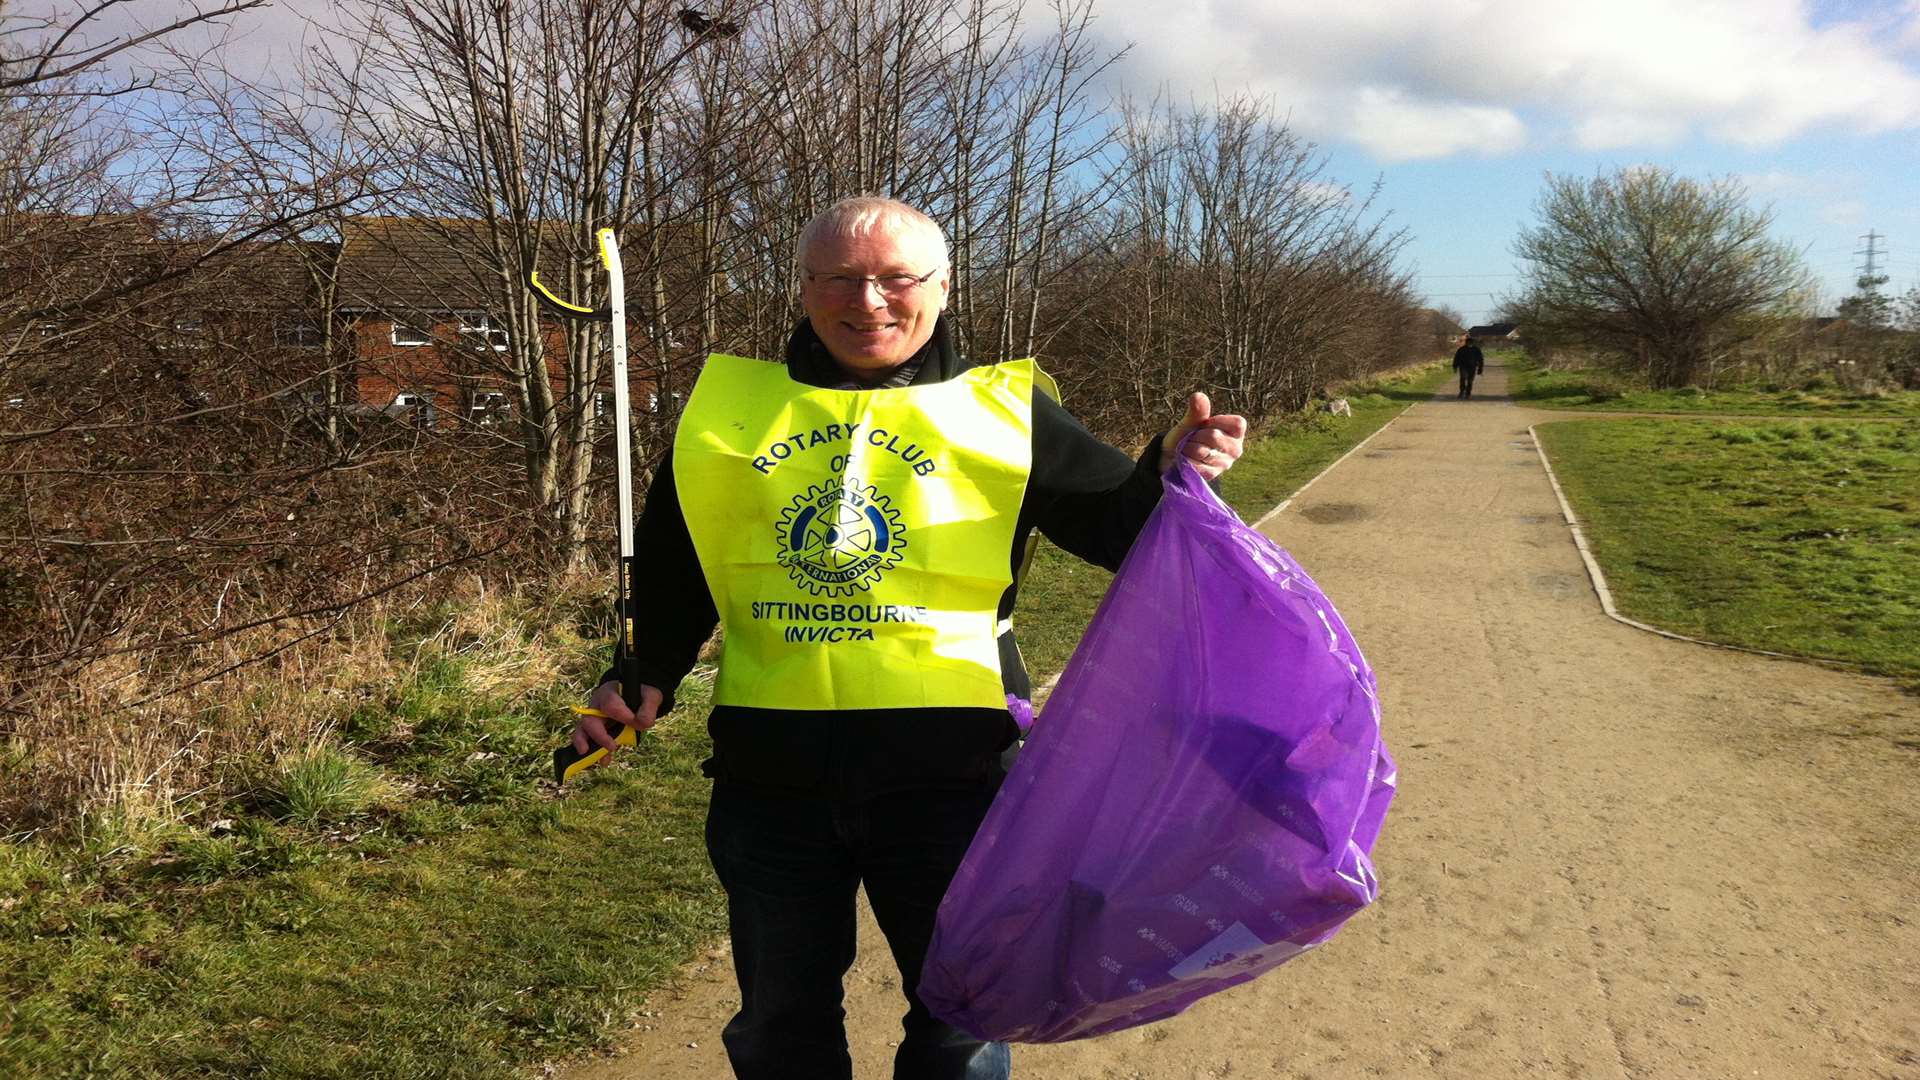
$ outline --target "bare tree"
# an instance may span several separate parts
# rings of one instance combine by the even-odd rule
[[[1730,178],[1701,183],[1662,168],[1638,167],[1587,180],[1549,174],[1536,208],[1538,223],[1521,231],[1513,251],[1529,265],[1514,307],[1524,310],[1529,335],[1582,342],[1610,357],[1619,366],[1643,373],[1653,387],[1688,386],[1710,363],[1746,342],[1758,328],[1752,318],[1789,303],[1803,287],[1807,276],[1795,250],[1770,238],[1771,211],[1751,208],[1743,185]]]
[[[288,613],[322,616],[340,607],[312,588],[317,583],[362,584],[307,555],[355,539],[365,502],[320,511],[314,502],[330,465],[284,456],[278,393],[288,387],[291,356],[276,350],[245,272],[272,238],[298,234],[323,207],[312,199],[260,200],[238,178],[244,171],[187,56],[172,50],[180,31],[250,11],[258,2],[211,5],[161,28],[81,44],[114,0],[57,21],[22,19],[0,9],[0,385],[0,709],[20,717],[13,729],[29,739],[62,726],[47,715],[136,720],[105,725],[79,769],[49,768],[37,796],[51,802],[128,783],[141,763],[118,752],[127,746],[164,744],[149,703],[210,676],[196,649],[251,625],[288,624],[255,657],[323,629]],[[54,760],[63,752],[55,740],[30,746]],[[180,760],[172,744],[144,763]]]
[[[364,44],[356,69],[336,67],[326,82],[335,102],[358,96],[357,120],[384,149],[406,197],[394,204],[464,260],[472,292],[505,331],[505,347],[473,352],[513,387],[527,505],[555,525],[555,542],[576,565],[584,558],[596,433],[593,394],[608,377],[603,332],[599,326],[569,324],[557,335],[547,333],[524,280],[544,256],[562,255],[546,272],[584,300],[597,280],[594,231],[605,226],[629,232],[636,280],[655,285],[638,306],[659,349],[653,386],[668,382],[673,318],[661,275],[681,252],[670,251],[673,205],[662,138],[673,123],[666,91],[680,63],[718,35],[683,28],[670,3],[648,0],[599,3],[374,0],[345,35]]]
[[[1920,389],[1920,286],[1915,286],[1902,295],[1896,304],[1894,315],[1897,329],[1896,346],[1888,366],[1888,373],[1900,387],[1910,390]]]
[[[1325,161],[1257,101],[1232,100],[1210,109],[1128,106],[1122,114],[1120,198],[1113,200],[1107,254],[1082,266],[1075,314],[1052,341],[1070,355],[1083,353],[1090,366],[1069,376],[1106,385],[1099,395],[1115,421],[1138,433],[1159,422],[1192,386],[1208,388],[1227,406],[1257,418],[1292,411],[1325,391],[1328,382],[1405,361],[1381,343],[1397,334],[1377,334],[1376,316],[1397,328],[1412,305],[1392,259],[1405,238],[1371,213],[1371,202],[1324,178]]]

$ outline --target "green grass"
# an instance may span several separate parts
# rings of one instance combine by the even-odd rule
[[[418,652],[413,675],[341,719],[338,739],[283,758],[235,761],[232,790],[182,826],[142,831],[97,821],[71,846],[0,843],[0,1076],[504,1077],[531,1063],[608,1041],[651,986],[724,927],[722,904],[704,855],[704,680],[691,678],[682,691],[688,705],[653,731],[624,768],[601,770],[557,799],[539,783],[570,716],[565,706],[602,663],[583,649],[563,683],[534,693],[475,690],[490,680],[478,660],[417,641],[418,627],[399,627],[396,650]]]
[[[349,752],[332,746],[317,746],[279,765],[269,795],[285,819],[303,825],[314,826],[350,820],[371,811],[383,787],[379,771]]]
[[[1828,415],[1839,417],[1920,417],[1920,391],[1892,391],[1865,395],[1847,393],[1823,378],[1806,379],[1794,386],[1757,386],[1710,390],[1697,387],[1658,391],[1634,387],[1621,377],[1597,369],[1545,371],[1516,352],[1504,356],[1512,374],[1511,395],[1519,403],[1541,408],[1660,413],[1771,416]]]
[[[1622,613],[1639,621],[1708,640],[1856,665],[1867,671],[1908,679],[1920,678],[1920,421],[1821,422],[1773,420],[1738,422],[1624,419],[1547,424],[1537,430],[1576,512],[1582,519]]]
[[[340,715],[334,740],[292,755],[234,761],[232,791],[211,801],[185,825],[145,831],[106,821],[91,823],[74,846],[0,842],[0,1077],[515,1077],[535,1063],[609,1044],[651,989],[725,929],[722,898],[704,855],[706,679],[683,685],[678,708],[617,766],[592,772],[556,799],[541,783],[578,693],[602,667],[583,647],[560,683],[535,692],[493,691],[479,661],[501,658],[440,634],[446,613],[428,612],[389,630],[393,651],[412,674]],[[1252,447],[1224,484],[1229,501],[1253,518],[1439,383],[1437,366],[1406,379],[1350,390],[1352,419],[1318,418],[1284,426]],[[1041,678],[1064,666],[1110,577],[1044,545],[1017,616],[1030,668]]]

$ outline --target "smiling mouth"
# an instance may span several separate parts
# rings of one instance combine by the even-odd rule
[[[865,325],[843,322],[844,326],[859,333],[877,333],[895,328],[899,323],[893,322],[871,325]]]

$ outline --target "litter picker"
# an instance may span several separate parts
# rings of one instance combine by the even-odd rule
[[[610,324],[618,486],[618,539],[619,547],[617,609],[619,641],[613,667],[628,708],[637,709],[641,701],[639,678],[634,667],[635,618],[631,422],[628,385],[627,340],[623,271],[614,229],[604,228],[597,232],[601,262],[608,274],[609,302],[606,308],[583,307],[558,297],[539,280],[537,269],[528,269],[527,287],[546,307],[569,320],[606,322]],[[579,773],[602,762],[608,751],[596,746],[583,756],[569,742],[554,752],[554,777],[561,785]],[[619,746],[635,746],[637,732],[610,719],[606,728]],[[605,717],[599,710],[574,705],[575,713]]]

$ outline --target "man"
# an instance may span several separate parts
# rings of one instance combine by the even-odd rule
[[[1459,380],[1458,399],[1470,399],[1475,376],[1484,371],[1485,362],[1483,354],[1471,336],[1466,336],[1463,345],[1454,354],[1452,367],[1458,372]]]
[[[726,893],[741,1007],[722,1035],[737,1077],[849,1078],[841,982],[855,955],[855,890],[863,884],[897,963],[909,1006],[895,1063],[896,1078],[1001,1078],[1009,1073],[1008,1047],[982,1043],[932,1017],[915,994],[937,907],[1004,774],[999,757],[1019,734],[1010,710],[1031,692],[1010,629],[1019,559],[1034,527],[1077,556],[1116,569],[1159,498],[1162,465],[1189,434],[1183,453],[1209,479],[1227,470],[1241,453],[1245,419],[1211,415],[1207,397],[1193,394],[1185,418],[1134,461],[1097,440],[1037,387],[1029,361],[975,368],[956,354],[942,315],[950,287],[947,247],[936,222],[901,202],[865,196],[837,202],[802,230],[796,255],[805,317],[791,335],[784,367],[716,355],[701,373],[635,532],[648,616],[635,629],[641,704],[630,712],[616,683],[602,681],[592,706],[642,731],[656,722],[718,620],[726,629],[709,723],[715,751],[703,769],[715,781],[706,832],[709,853]],[[613,746],[600,719],[583,715],[572,738],[577,750]]]

